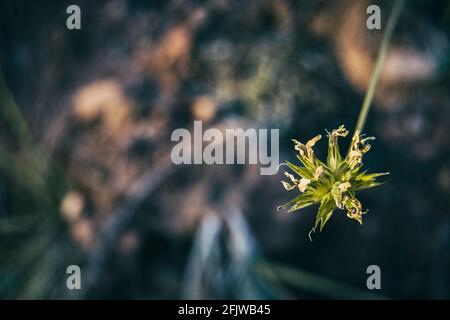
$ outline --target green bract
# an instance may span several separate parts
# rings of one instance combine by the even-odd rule
[[[316,203],[320,204],[313,230],[319,225],[321,231],[335,209],[347,209],[347,217],[357,220],[362,225],[362,215],[368,211],[363,211],[361,203],[355,196],[356,191],[381,185],[375,178],[389,173],[376,173],[368,174],[362,170],[362,156],[371,149],[368,141],[376,139],[372,137],[364,138],[357,130],[352,139],[350,148],[346,156],[343,160],[338,145],[338,138],[347,136],[349,132],[343,125],[331,132],[327,132],[328,140],[328,155],[326,165],[314,155],[313,147],[322,137],[318,135],[304,144],[292,139],[298,152],[297,157],[303,166],[298,166],[287,161],[285,163],[295,174],[284,172],[290,181],[281,181],[286,190],[299,189],[300,195],[280,207],[290,212],[304,208]]]

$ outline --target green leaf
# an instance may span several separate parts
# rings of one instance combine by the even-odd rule
[[[314,163],[313,163],[307,159],[299,155],[297,155],[297,157],[303,165],[306,170],[308,170],[308,173],[309,171],[312,176],[315,170],[315,167]]]
[[[385,182],[360,182],[355,184],[355,189],[358,190],[362,190],[370,188],[376,187],[385,183]]]
[[[313,178],[313,174],[312,174],[305,168],[300,167],[288,161],[285,161],[286,165],[293,171],[298,175],[304,178],[311,179]]]
[[[365,172],[357,176],[354,180],[352,184],[355,190],[359,190],[366,189],[378,186],[384,183],[385,182],[380,182],[376,181],[376,178],[382,176],[389,174],[390,173],[379,173],[365,174]]]
[[[340,164],[342,160],[342,159],[337,141],[337,137],[331,137],[330,135],[328,147],[327,165],[328,165],[330,169],[334,171]]]
[[[322,199],[316,218],[315,227],[320,223],[320,230],[321,232],[323,228],[331,216],[336,206],[333,198],[329,196],[327,196]]]
[[[281,207],[285,209],[289,212],[292,212],[309,206],[315,203],[314,199],[311,194],[303,193],[298,196],[292,200],[281,206]]]
[[[378,177],[390,174],[387,172],[383,173],[379,173],[365,174],[365,172],[362,174],[357,176],[355,180],[366,181],[371,181],[377,178]]]

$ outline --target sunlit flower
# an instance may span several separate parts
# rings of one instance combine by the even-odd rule
[[[350,147],[346,156],[343,160],[338,145],[338,138],[347,136],[349,132],[343,125],[331,132],[327,132],[328,140],[328,155],[326,165],[314,155],[313,147],[322,137],[318,135],[304,144],[296,140],[292,140],[298,153],[297,157],[301,163],[301,167],[287,161],[285,163],[294,173],[285,172],[285,176],[289,178],[289,182],[281,181],[286,190],[298,188],[300,192],[298,196],[280,207],[290,212],[298,210],[317,203],[319,207],[313,232],[318,225],[321,231],[333,213],[335,209],[342,209],[347,211],[347,217],[355,220],[362,224],[362,215],[368,211],[362,211],[362,205],[355,195],[356,191],[374,187],[380,185],[376,178],[388,173],[378,173],[368,174],[362,170],[362,156],[370,150],[368,142],[376,138],[370,137],[365,138],[357,130],[352,138]]]

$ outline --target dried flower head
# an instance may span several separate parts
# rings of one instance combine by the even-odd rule
[[[369,141],[376,139],[372,137],[365,138],[357,130],[352,139],[350,147],[346,156],[343,160],[338,145],[338,138],[347,136],[349,132],[343,125],[331,132],[327,132],[328,140],[328,155],[326,165],[314,155],[313,147],[322,137],[318,135],[304,144],[296,140],[292,140],[298,153],[297,157],[303,166],[298,166],[287,161],[285,163],[295,174],[284,172],[290,182],[282,181],[285,190],[299,189],[300,195],[280,207],[291,212],[307,207],[316,203],[320,204],[313,230],[319,225],[321,231],[335,209],[345,209],[348,217],[357,221],[362,225],[362,215],[368,211],[363,211],[361,203],[355,196],[356,191],[381,185],[375,178],[389,173],[376,173],[368,174],[362,170],[362,158],[370,149]]]

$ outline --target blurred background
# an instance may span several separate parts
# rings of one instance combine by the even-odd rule
[[[0,2],[0,298],[65,299],[115,298],[138,299],[187,298],[279,299],[304,298],[450,298],[450,124],[449,57],[450,3],[446,1],[407,1],[396,29],[364,131],[378,137],[364,161],[370,172],[390,172],[385,185],[359,194],[360,201],[370,210],[361,226],[337,210],[323,231],[307,239],[318,208],[312,207],[290,214],[275,211],[277,206],[294,197],[281,186],[282,175],[261,176],[257,165],[194,165],[174,166],[170,160],[172,130],[192,127],[194,120],[202,120],[205,128],[280,128],[280,160],[296,161],[291,137],[304,142],[342,124],[354,128],[383,32],[366,30],[366,9],[369,4],[379,4],[384,28],[393,1],[338,0],[266,0],[250,1],[214,0],[8,1]],[[69,291],[66,287],[66,267],[75,264],[82,268],[82,290]],[[66,29],[66,8],[72,3],[81,7],[81,30]],[[381,290],[368,291],[366,268],[373,263],[381,267]],[[324,141],[317,146],[319,156],[327,155]]]

